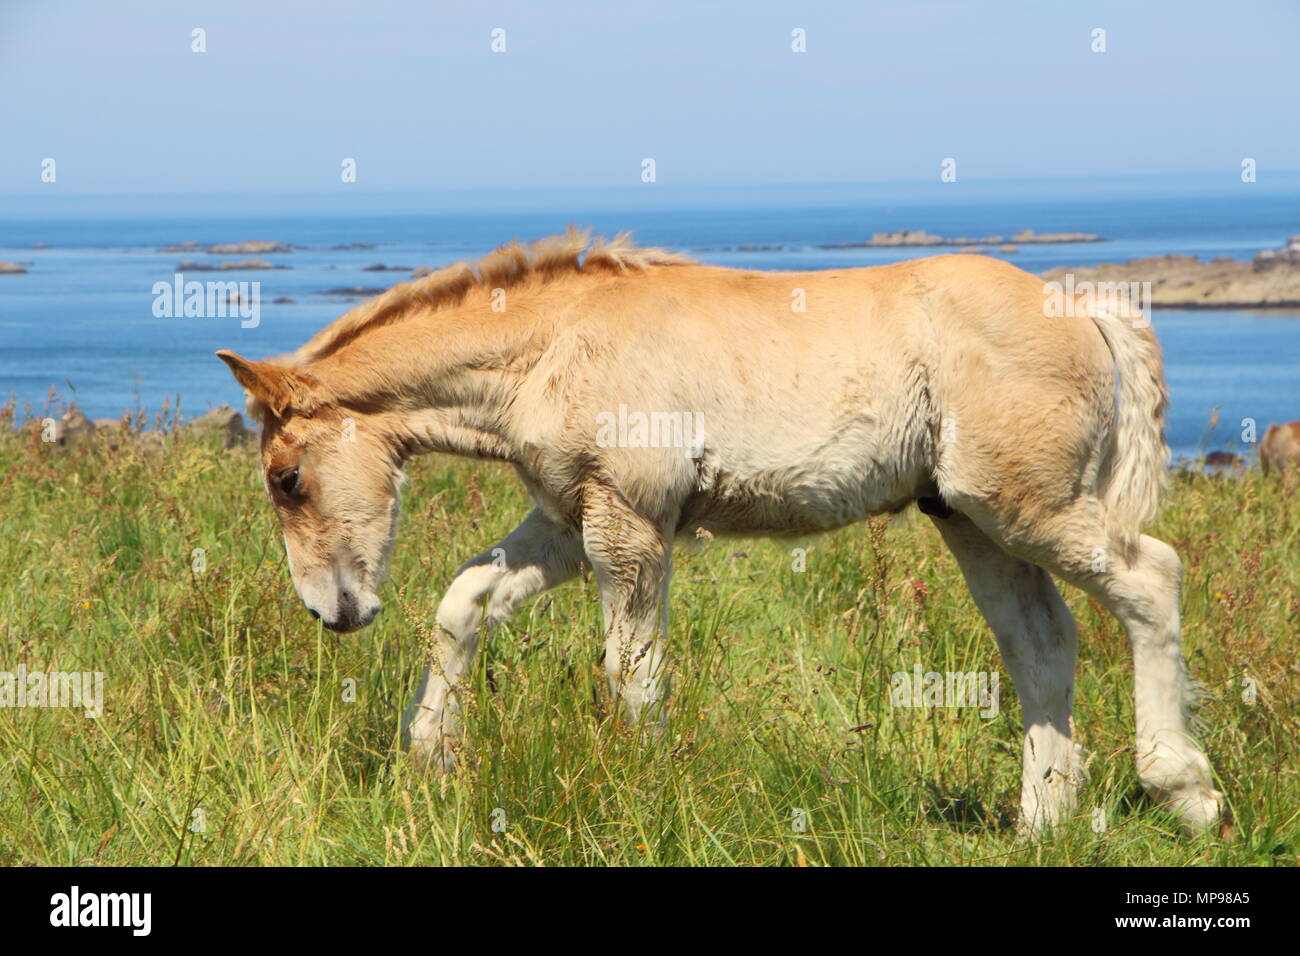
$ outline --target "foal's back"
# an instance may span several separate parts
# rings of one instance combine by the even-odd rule
[[[965,449],[1033,456],[1036,435],[1020,433],[1056,410],[1094,409],[1113,385],[1109,351],[1088,317],[1048,318],[1041,280],[998,260],[957,254],[861,269],[790,273],[753,272],[694,265],[662,267],[637,276],[604,279],[562,293],[554,360],[570,369],[580,425],[602,410],[701,414],[705,433],[705,453],[696,461],[668,450],[647,456],[645,448],[592,448],[592,453],[631,487],[675,485],[685,521],[720,531],[801,532],[835,527],[899,507],[933,490],[945,426],[961,431]],[[1043,437],[1053,458],[1074,456],[1096,429],[1066,423]]]

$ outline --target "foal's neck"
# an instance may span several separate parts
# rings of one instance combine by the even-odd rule
[[[515,462],[518,455],[507,433],[508,415],[517,389],[550,338],[535,322],[525,322],[475,308],[441,312],[374,330],[321,362],[320,378],[340,383],[340,403],[358,405],[378,416],[402,458],[432,451]]]

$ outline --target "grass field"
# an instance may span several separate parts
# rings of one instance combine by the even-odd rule
[[[608,717],[595,583],[580,578],[529,604],[487,641],[467,703],[468,759],[446,780],[418,774],[397,745],[399,717],[413,691],[436,603],[458,565],[511,531],[530,506],[508,469],[432,456],[411,463],[401,535],[380,621],[361,633],[335,637],[310,618],[295,595],[251,444],[225,452],[214,439],[171,435],[157,453],[44,445],[32,429],[14,431],[11,411],[0,430],[0,671],[103,671],[105,712],[94,720],[71,708],[0,708],[0,864],[385,865],[458,864],[1295,865],[1300,844],[1300,768],[1297,761],[1300,605],[1300,488],[1251,473],[1235,481],[1199,475],[1180,478],[1154,534],[1175,545],[1184,560],[1184,645],[1193,674],[1206,686],[1204,741],[1236,819],[1235,834],[1186,839],[1140,795],[1132,759],[1131,661],[1118,625],[1081,592],[1063,588],[1082,632],[1074,724],[1092,775],[1077,819],[1042,842],[1016,836],[1021,740],[1019,707],[988,632],[936,532],[916,510],[806,541],[806,569],[798,572],[792,543],[712,540],[679,546],[672,606],[675,689],[670,733],[649,747]],[[988,720],[975,708],[891,707],[891,676],[921,670],[1000,673],[1001,708]]]

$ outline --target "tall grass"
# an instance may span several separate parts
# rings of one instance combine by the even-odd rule
[[[173,431],[150,452],[128,441],[69,450],[42,443],[33,429],[13,429],[11,410],[0,431],[0,670],[103,671],[105,714],[94,720],[71,708],[0,709],[0,864],[246,865],[593,864],[632,865],[1295,864],[1300,833],[1296,642],[1300,612],[1300,488],[1251,473],[1237,479],[1184,475],[1154,532],[1184,557],[1184,644],[1193,674],[1206,686],[1204,741],[1235,814],[1235,834],[1179,839],[1168,815],[1144,801],[1133,770],[1130,658],[1119,626],[1086,596],[1065,588],[1082,633],[1074,725],[1092,773],[1077,819],[1040,842],[1016,835],[1020,769],[1020,711],[991,639],[937,533],[919,513],[861,524],[806,542],[805,571],[787,543],[701,540],[679,547],[673,596],[674,699],[670,732],[650,745],[612,721],[600,663],[600,613],[593,581],[579,579],[537,599],[490,636],[465,696],[469,749],[462,768],[445,780],[417,773],[397,745],[399,716],[412,694],[437,601],[459,563],[502,538],[530,508],[508,470],[433,456],[411,463],[402,533],[380,622],[361,633],[335,637],[310,619],[295,596],[251,446],[222,451],[217,441]],[[921,670],[1000,673],[1002,706],[991,720],[974,708],[892,708],[891,674]]]

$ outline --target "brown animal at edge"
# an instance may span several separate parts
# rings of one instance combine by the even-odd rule
[[[1262,471],[1266,474],[1275,473],[1283,473],[1290,469],[1300,469],[1300,420],[1280,425],[1270,424],[1260,445],[1259,454]]]

